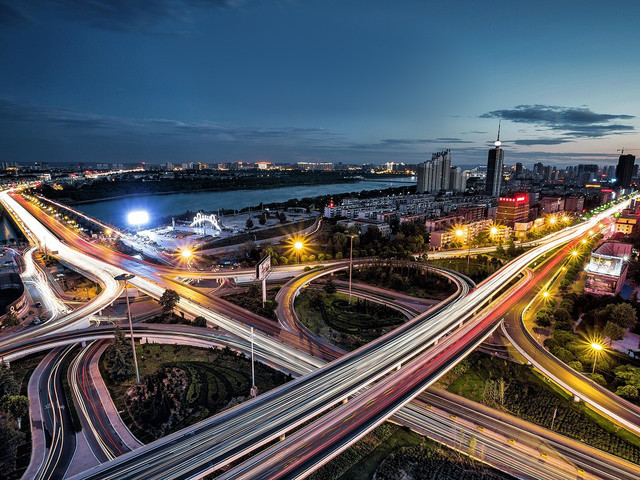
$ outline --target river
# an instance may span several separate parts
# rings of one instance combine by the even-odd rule
[[[137,210],[144,210],[148,212],[151,223],[162,217],[181,214],[188,210],[195,212],[199,210],[214,211],[221,209],[238,209],[270,203],[286,202],[291,199],[354,192],[359,192],[363,190],[380,190],[392,187],[410,186],[416,184],[416,178],[407,176],[390,179],[372,180],[363,180],[356,183],[342,183],[306,186],[293,186],[260,190],[261,189],[206,192],[198,192],[158,195],[138,196],[93,202],[79,205],[74,208],[106,223],[120,227],[126,227],[126,218],[129,212]]]

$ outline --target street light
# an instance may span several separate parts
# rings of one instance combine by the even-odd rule
[[[467,225],[465,229],[467,234],[466,235],[466,241],[468,249],[467,260],[467,270],[469,269],[470,259],[471,242],[470,239],[470,229],[468,225]],[[460,228],[455,231],[456,236],[461,237],[464,235],[464,231]]]
[[[136,377],[137,384],[140,384],[140,379],[136,353],[135,346],[132,324],[132,320],[131,316],[129,299],[128,294],[128,281],[134,278],[136,276],[132,274],[122,274],[113,278],[119,281],[124,281],[126,302],[128,319],[130,332],[134,363],[135,367]]]
[[[304,248],[304,244],[303,242],[299,240],[300,241],[296,241],[293,246],[297,254],[298,260],[298,264],[300,263],[300,259],[301,253]]]
[[[189,260],[193,255],[193,251],[188,248],[185,248],[181,250],[181,255],[185,260]]]
[[[351,304],[352,290],[352,270],[353,248],[353,238],[357,235],[353,234],[347,235],[350,239],[350,247],[349,268],[349,305]]]
[[[604,348],[602,344],[596,342],[591,342],[590,346],[593,351],[594,359],[593,365],[592,372],[593,375],[595,373],[596,363],[599,354],[602,352]]]

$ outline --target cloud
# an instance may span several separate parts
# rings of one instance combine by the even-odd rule
[[[0,0],[0,23],[19,25],[32,17],[39,17],[44,22],[51,13],[57,14],[72,21],[96,28],[115,31],[158,32],[175,31],[177,25],[189,24],[197,19],[200,14],[215,10],[224,10],[241,6],[252,0],[154,0],[150,1],[134,0],[34,0],[24,3],[20,9],[14,5],[18,2],[10,0]]]
[[[529,146],[532,145],[558,145],[566,143],[572,143],[574,140],[563,138],[541,138],[537,139],[519,139],[511,141],[506,141],[502,143],[511,143],[517,145]]]
[[[70,138],[82,142],[89,138],[101,140],[106,143],[117,141],[158,142],[162,143],[168,141],[184,143],[191,142],[202,144],[210,142],[240,142],[270,144],[276,143],[292,145],[297,143],[307,145],[332,143],[342,138],[341,134],[320,128],[235,126],[210,121],[186,122],[170,119],[148,118],[129,118],[78,112],[66,109],[45,107],[0,97],[0,125],[4,124],[6,129],[12,129],[19,132],[27,132],[54,141],[59,138]]]
[[[558,132],[569,138],[595,138],[613,134],[622,134],[634,130],[633,126],[611,122],[615,120],[630,120],[636,118],[632,115],[620,114],[596,113],[585,107],[568,107],[544,105],[519,105],[512,109],[496,110],[480,115],[480,118],[496,118],[508,120],[518,123],[531,124]]]

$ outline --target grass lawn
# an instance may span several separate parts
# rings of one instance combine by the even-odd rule
[[[251,368],[249,359],[230,350],[224,349],[209,349],[178,345],[145,344],[136,346],[142,385],[148,385],[148,380],[164,369],[173,369],[185,372],[186,384],[179,397],[180,405],[183,406],[184,418],[174,419],[172,425],[165,434],[176,431],[217,413],[248,397],[251,384]],[[122,418],[135,436],[145,443],[155,439],[155,435],[148,430],[136,415],[131,415],[126,401],[128,389],[135,386],[135,379],[133,375],[123,382],[115,382],[110,380],[102,359],[100,363],[101,372],[118,411],[122,411]],[[259,393],[263,393],[288,381],[288,376],[256,361],[256,381]]]
[[[406,428],[386,422],[372,431],[331,461],[309,476],[309,480],[368,480],[375,478],[398,480],[405,478],[446,480],[463,477],[470,479],[503,480],[512,479],[512,477],[466,457],[445,446],[430,440]]]
[[[406,321],[406,316],[391,308],[369,301],[363,300],[353,297],[350,305],[348,301],[348,295],[340,293],[325,294],[323,290],[309,288],[304,290],[295,300],[295,308],[298,316],[303,324],[314,333],[347,350],[353,350],[377,338]]]
[[[441,383],[450,391],[465,397],[508,412],[549,429],[554,422],[554,431],[587,444],[636,463],[640,463],[640,438],[618,427],[612,422],[589,408],[582,402],[574,402],[573,396],[565,391],[529,366],[518,364],[477,352],[469,357],[442,379]],[[504,394],[500,394],[500,384],[504,380]],[[554,412],[557,416],[553,422]]]

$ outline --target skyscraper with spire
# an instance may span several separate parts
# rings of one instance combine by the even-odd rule
[[[499,124],[497,139],[495,143],[495,147],[489,150],[488,157],[486,181],[486,187],[485,192],[487,196],[498,197],[501,189],[503,165],[504,152],[501,147],[500,136],[500,121]]]

